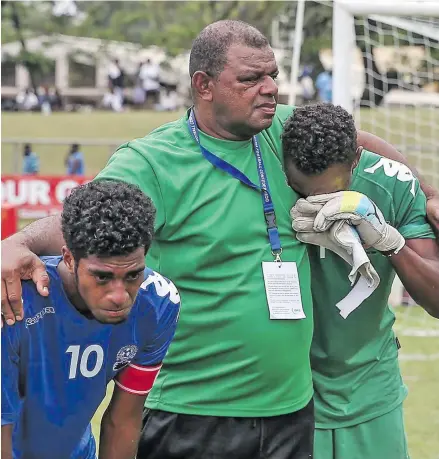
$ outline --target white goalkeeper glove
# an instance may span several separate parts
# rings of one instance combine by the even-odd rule
[[[364,244],[386,254],[396,254],[405,246],[405,238],[393,227],[386,222],[382,213],[373,201],[363,194],[353,191],[342,191],[329,195],[320,195],[308,197],[307,201],[312,205],[320,204],[326,202],[317,214],[314,223],[314,230],[318,232],[327,230],[336,220],[345,220],[350,224],[355,226],[360,237]]]
[[[314,224],[315,216],[306,216],[304,215],[298,216],[297,207],[294,207],[291,212],[292,222],[292,226],[296,233],[296,238],[301,242],[322,247],[330,250],[338,255],[351,265],[352,261],[350,255],[347,251],[346,247],[342,247],[340,243],[335,242],[334,234],[330,231],[335,231],[337,225],[333,225],[329,231],[317,232],[314,229]]]

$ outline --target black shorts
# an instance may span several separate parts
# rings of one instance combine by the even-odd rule
[[[137,455],[137,459],[294,459],[309,459],[313,458],[314,412],[312,400],[306,407],[294,413],[278,416],[258,418],[220,417],[178,414],[155,410],[145,410],[142,431]]]

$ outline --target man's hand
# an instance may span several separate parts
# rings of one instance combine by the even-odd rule
[[[44,296],[48,296],[49,278],[44,264],[37,256],[24,246],[7,238],[1,244],[2,248],[1,285],[1,311],[4,319],[8,325],[13,325],[17,319],[22,321],[23,315],[21,280],[27,280],[32,279],[35,284],[40,295]],[[3,327],[3,320],[1,324]]]
[[[435,195],[427,199],[427,218],[435,233],[437,238],[439,239],[439,195]]]
[[[337,220],[345,220],[350,224],[355,226],[361,239],[366,246],[372,247],[381,252],[393,252],[397,253],[405,244],[404,238],[397,230],[386,222],[382,213],[378,208],[375,203],[366,196],[360,193],[352,191],[341,191],[343,192],[334,193],[332,198],[328,200],[331,195],[323,195],[311,196],[307,199],[309,203],[313,204],[320,203],[327,201],[318,213],[314,222],[314,227],[315,231],[325,231]]]

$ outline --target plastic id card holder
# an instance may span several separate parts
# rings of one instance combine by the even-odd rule
[[[266,293],[270,316],[270,319],[296,320],[306,318],[303,308],[301,297],[299,277],[296,262],[262,262],[262,268]]]

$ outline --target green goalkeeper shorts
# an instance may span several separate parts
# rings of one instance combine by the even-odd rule
[[[350,427],[334,429],[315,429],[314,452],[314,459],[409,459],[407,444],[404,428],[403,413],[402,403],[400,406],[388,413],[372,420]]]

